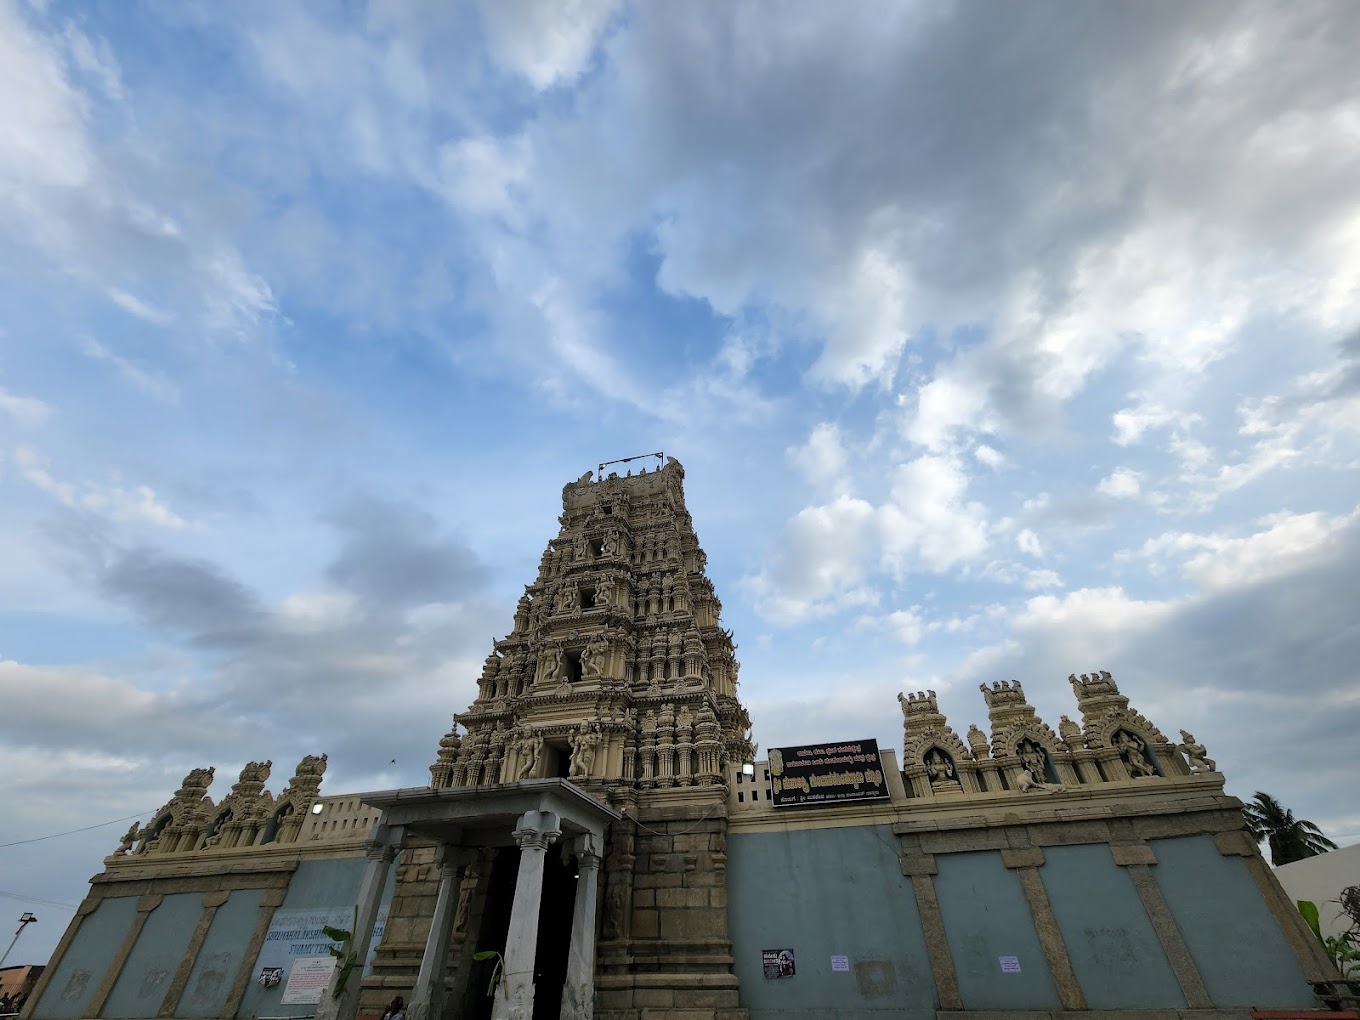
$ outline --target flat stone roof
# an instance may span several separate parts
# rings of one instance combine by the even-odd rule
[[[588,833],[603,837],[609,823],[624,817],[568,780],[555,778],[526,780],[490,786],[434,788],[420,787],[362,793],[357,796],[363,803],[383,810],[382,822],[390,826],[404,826],[408,831],[458,845],[477,846],[513,846],[512,832],[520,816],[529,811],[549,811],[559,816],[564,837]]]

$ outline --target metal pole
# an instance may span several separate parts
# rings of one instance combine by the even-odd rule
[[[25,912],[25,914],[19,919],[20,925],[16,931],[15,935],[5,953],[0,958],[0,966],[3,966],[4,962],[7,958],[27,924],[34,922],[38,919],[29,912]]]

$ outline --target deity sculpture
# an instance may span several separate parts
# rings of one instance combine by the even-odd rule
[[[591,641],[581,655],[582,676],[586,678],[598,678],[603,676],[608,654],[608,648],[604,641],[597,637]]]
[[[139,822],[134,821],[128,830],[124,835],[115,853],[118,855],[125,855],[131,850],[137,839],[139,834],[140,828]]]
[[[924,762],[931,787],[957,782],[957,778],[953,764],[946,755],[935,749],[927,755]]]
[[[557,593],[554,604],[556,612],[560,614],[573,612],[577,607],[577,589],[572,585],[566,584]]]
[[[1037,779],[1047,776],[1047,759],[1043,749],[1035,741],[1027,739],[1021,741],[1017,748],[1017,755],[1025,768]]]
[[[1145,754],[1145,743],[1126,731],[1120,731],[1114,739],[1113,744],[1121,753],[1127,765],[1132,779],[1156,776],[1156,770]]]
[[[1207,758],[1205,746],[1196,742],[1194,736],[1183,728],[1180,732],[1182,740],[1177,749],[1186,755],[1191,772],[1217,772],[1215,759]]]

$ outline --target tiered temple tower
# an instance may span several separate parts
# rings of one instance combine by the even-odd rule
[[[606,852],[596,982],[596,1018],[632,1017],[665,1001],[702,1002],[719,1016],[740,1016],[726,917],[726,788],[732,765],[754,758],[749,716],[737,697],[738,664],[731,634],[720,626],[720,608],[683,494],[684,467],[670,457],[657,471],[593,479],[591,471],[563,488],[560,530],[542,554],[538,575],[519,600],[512,629],[485,660],[475,701],[443,739],[431,770],[432,787],[495,787],[530,779],[567,778],[625,816],[611,828]],[[420,916],[434,889],[433,850],[416,846],[407,850],[367,1000],[379,1001],[390,989],[409,988],[424,946],[429,919]],[[476,937],[492,886],[489,854],[465,878],[455,940]]]

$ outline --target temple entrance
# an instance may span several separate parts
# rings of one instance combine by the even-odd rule
[[[576,869],[572,858],[563,856],[555,845],[546,856],[542,905],[539,920],[538,943],[535,964],[534,1020],[558,1020],[566,974],[573,916],[576,885]]]
[[[572,857],[565,860],[555,844],[545,856],[544,878],[535,962],[534,1020],[558,1020],[567,966],[576,890],[576,869]],[[496,850],[485,892],[485,905],[473,950],[495,949],[503,953],[508,932],[521,853],[514,847]],[[493,1001],[486,993],[494,962],[473,963],[462,1007],[454,1015],[475,1020],[491,1020]]]
[[[485,894],[485,903],[472,952],[493,949],[503,953],[508,932],[519,860],[518,848],[503,848],[495,851]],[[476,1020],[490,1020],[494,1000],[486,994],[495,961],[471,962],[472,972],[466,987],[462,1011],[454,1014]]]

